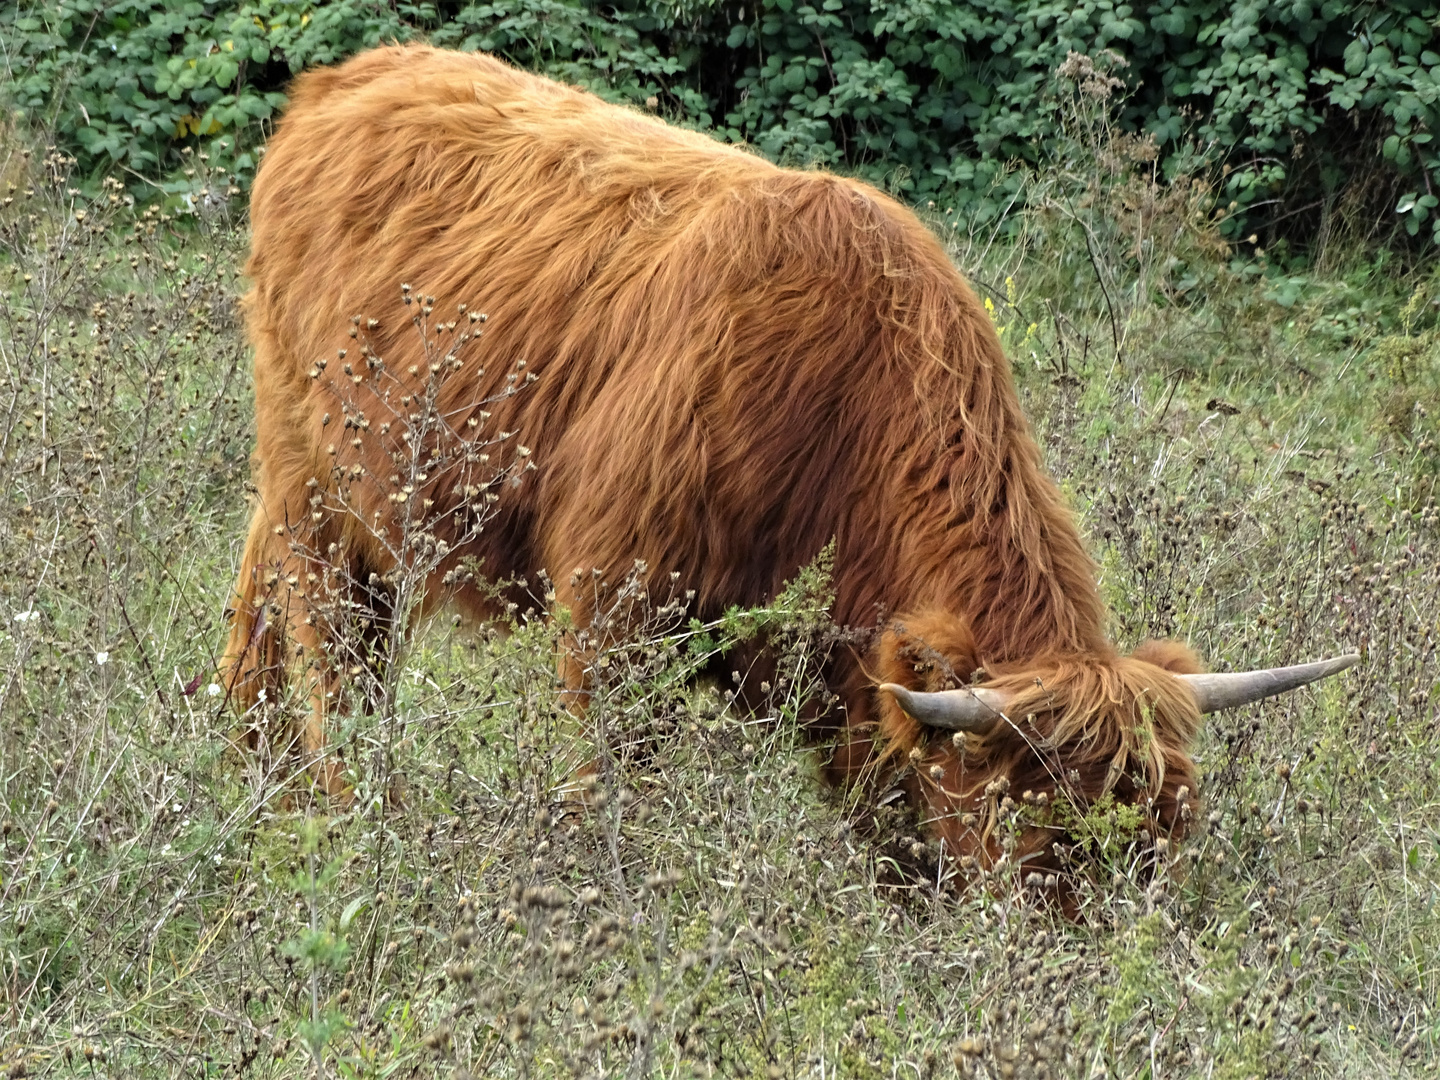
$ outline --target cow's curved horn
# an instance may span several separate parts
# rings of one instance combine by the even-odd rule
[[[1330,659],[1293,666],[1234,673],[1187,674],[1179,676],[1192,688],[1201,712],[1208,713],[1241,706],[1289,691],[1345,670],[1359,661],[1359,655],[1352,653]]]
[[[891,694],[905,713],[923,724],[948,730],[976,733],[988,731],[1000,718],[1009,701],[1009,695],[1001,691],[985,688],[960,689],[936,692],[916,692],[897,684],[885,683],[879,685],[878,690]]]

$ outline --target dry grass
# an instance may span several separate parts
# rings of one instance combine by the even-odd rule
[[[1125,811],[1095,806],[1083,922],[1069,925],[1013,887],[956,896],[927,877],[934,852],[899,806],[855,807],[814,780],[816,753],[794,724],[827,641],[821,576],[809,574],[770,611],[695,628],[679,605],[619,582],[616,599],[646,613],[610,650],[585,734],[559,705],[543,582],[504,629],[423,625],[394,661],[387,709],[352,713],[343,732],[359,798],[347,811],[312,802],[284,754],[263,762],[226,748],[235,724],[210,684],[243,523],[250,392],[234,311],[244,230],[225,217],[131,209],[118,187],[88,199],[71,190],[62,155],[24,153],[11,139],[0,154],[0,326],[0,565],[0,1067],[13,1076],[1314,1076],[1433,1075],[1440,1037],[1434,957],[1440,956],[1440,667],[1440,516],[1435,501],[1437,354],[1425,281],[1391,286],[1383,266],[1323,282],[1230,269],[1186,198],[1143,225],[1190,261],[1181,275],[1121,233],[1140,217],[1034,213],[1015,241],[967,238],[959,257],[991,293],[1029,412],[1098,554],[1122,643],[1159,633],[1189,638],[1218,666],[1286,662],[1360,646],[1364,666],[1318,689],[1214,719],[1205,732],[1194,834],[1157,881],[1127,863]],[[697,663],[763,623],[786,644],[770,708],[751,716],[685,676]],[[577,764],[599,764],[581,806],[572,789]],[[1136,265],[1154,279],[1193,285],[1138,288]]]

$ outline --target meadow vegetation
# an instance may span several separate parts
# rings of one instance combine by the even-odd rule
[[[353,773],[353,804],[316,799],[294,754],[242,754],[215,665],[247,514],[250,379],[236,311],[247,232],[235,198],[144,202],[116,181],[81,191],[69,156],[15,125],[0,144],[0,1023],[0,1075],[153,1077],[628,1076],[940,1077],[1427,1076],[1440,1058],[1440,664],[1440,277],[1379,248],[1305,267],[1259,250],[1240,259],[1223,237],[1212,191],[1197,174],[1160,179],[1153,143],[1111,125],[1109,102],[1071,71],[1062,140],[1004,236],[940,201],[922,208],[994,313],[1029,417],[1095,553],[1121,645],[1159,634],[1190,640],[1217,669],[1288,663],[1358,648],[1363,664],[1319,687],[1208,720],[1198,752],[1203,775],[1185,844],[1137,852],[1126,811],[1103,803],[1073,810],[1091,857],[1079,868],[1081,919],[1064,921],[1011,866],[987,887],[960,894],[901,798],[865,806],[817,781],[818,746],[796,724],[825,651],[846,643],[826,622],[823,559],[770,607],[699,626],[687,616],[682,582],[598,581],[630,629],[604,646],[586,728],[562,709],[554,674],[563,617],[549,617],[544,579],[495,626],[418,623],[382,670],[384,708],[352,710],[336,733]],[[751,714],[690,673],[762,629],[783,655],[766,708]],[[193,150],[184,161],[198,192],[224,191],[229,180]],[[1034,792],[996,792],[1006,822],[1037,812]]]

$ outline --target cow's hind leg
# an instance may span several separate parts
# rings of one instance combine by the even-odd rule
[[[338,544],[321,547],[321,538],[279,522],[261,505],[252,520],[235,591],[230,636],[222,666],[231,700],[247,720],[241,741],[252,750],[274,756],[292,747],[298,750],[317,786],[329,796],[344,798],[348,792],[342,761],[327,751],[328,726],[342,711],[342,684],[349,678],[373,672],[384,653],[391,613],[383,590],[369,589],[361,579],[370,576],[346,560]],[[293,699],[302,703],[299,723],[282,721]]]

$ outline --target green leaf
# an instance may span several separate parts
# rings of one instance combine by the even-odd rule
[[[370,898],[363,895],[354,899],[344,908],[339,921],[339,927],[342,932],[349,929],[355,918],[370,902]]]
[[[232,83],[239,71],[239,65],[227,55],[217,59],[214,68],[213,80],[218,86],[227,87]]]
[[[1353,76],[1358,75],[1364,70],[1368,57],[1368,47],[1362,39],[1354,39],[1346,48],[1344,54],[1344,66],[1346,73]]]

